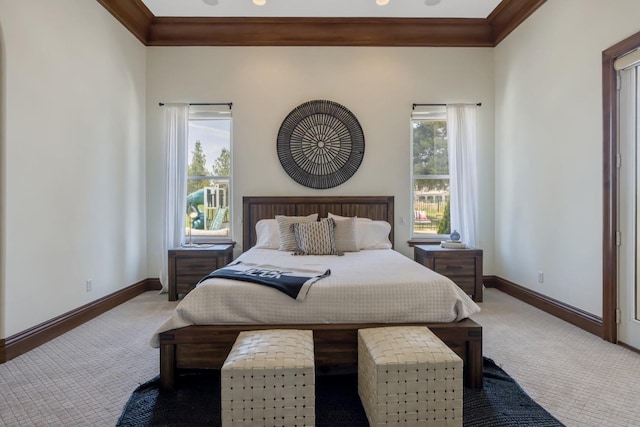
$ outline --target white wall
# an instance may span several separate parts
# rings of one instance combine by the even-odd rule
[[[289,48],[271,47],[187,48],[145,48],[96,2],[81,0],[0,0],[0,143],[2,160],[0,230],[0,338],[9,336],[145,278],[158,276],[161,256],[163,163],[162,112],[157,102],[234,102],[235,241],[241,243],[241,198],[245,195],[394,195],[396,199],[396,248],[411,257],[408,241],[411,212],[408,116],[413,102],[480,102],[480,245],[485,249],[485,275],[491,273],[600,316],[602,307],[602,124],[601,51],[640,30],[640,1],[565,0],[547,2],[494,49],[464,48]],[[359,171],[345,184],[330,190],[310,190],[295,183],[281,168],[275,150],[275,137],[283,119],[295,106],[312,99],[329,99],[345,105],[357,116],[365,132],[366,153]],[[85,292],[85,279],[94,281],[92,293]],[[544,271],[544,284],[537,283],[538,271]]]
[[[0,321],[0,337],[7,337],[146,278],[145,121],[145,48],[95,0],[0,0],[0,39],[4,54],[1,79],[4,110],[1,145],[3,162],[2,223],[3,270],[0,280],[3,317]],[[85,279],[93,279],[93,292],[85,292]]]
[[[271,195],[395,195],[396,222],[395,248],[412,258],[412,251],[405,242],[410,238],[411,214],[409,123],[412,103],[483,102],[479,112],[480,162],[480,244],[485,250],[486,273],[491,274],[493,243],[493,130],[494,123],[493,50],[482,48],[410,48],[256,47],[147,48],[147,112],[148,252],[148,275],[158,277],[162,255],[160,241],[162,226],[162,191],[164,176],[162,125],[163,113],[157,102],[233,102],[234,133],[233,160],[234,182],[234,239],[241,245],[241,196]],[[328,99],[344,105],[355,114],[363,128],[365,136],[365,157],[356,174],[345,183],[330,190],[313,190],[299,185],[283,171],[276,153],[276,138],[279,127],[288,113],[299,104],[314,99]]]
[[[496,155],[495,198],[495,274],[501,277],[596,315],[602,315],[602,93],[601,55],[602,51],[640,30],[640,2],[633,0],[602,1],[598,0],[563,0],[547,2],[501,43],[495,50]],[[544,283],[538,283],[538,271],[544,271]]]

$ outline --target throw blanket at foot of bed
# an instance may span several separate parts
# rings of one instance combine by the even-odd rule
[[[237,261],[222,268],[214,271],[199,282],[212,278],[222,278],[256,283],[274,288],[299,301],[304,300],[312,284],[321,279],[330,275],[330,269],[311,269],[284,267],[277,266],[269,264],[259,264],[241,261]]]

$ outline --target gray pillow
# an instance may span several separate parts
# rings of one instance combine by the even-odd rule
[[[302,255],[342,255],[336,249],[334,238],[334,228],[335,224],[333,219],[328,218],[318,222],[298,223],[293,224],[292,226],[299,250],[295,254]]]
[[[355,252],[359,251],[356,233],[356,225],[357,217],[340,217],[342,218],[333,217],[334,223],[335,221],[334,235],[336,250],[342,252]]]
[[[280,240],[278,249],[281,251],[295,251],[299,249],[296,242],[295,236],[291,227],[295,223],[317,222],[318,215],[317,213],[306,216],[292,216],[276,215],[275,217],[278,227],[278,231]]]

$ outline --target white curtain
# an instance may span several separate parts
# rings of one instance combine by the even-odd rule
[[[168,250],[184,244],[185,224],[187,173],[187,164],[188,150],[187,145],[189,108],[189,104],[165,104],[165,140],[166,170],[164,210],[165,227],[162,241],[161,266],[160,279],[164,292],[168,292]]]
[[[477,245],[477,217],[478,207],[477,184],[477,162],[476,105],[466,104],[452,104],[447,106],[447,122],[449,158],[451,231],[456,230],[461,236],[461,240],[465,242],[468,246],[473,247]]]

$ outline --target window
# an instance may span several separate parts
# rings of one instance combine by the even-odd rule
[[[450,234],[450,217],[449,212],[450,202],[449,191],[450,185],[447,128],[447,114],[445,106],[420,107],[420,111],[414,111],[411,118],[412,172],[412,211],[413,217],[412,238],[422,238],[437,237]]]
[[[194,241],[230,240],[231,235],[232,214],[231,209],[231,189],[232,179],[231,144],[232,124],[231,111],[228,106],[192,106],[189,109],[187,183],[187,199],[185,213],[185,233],[192,236]]]

